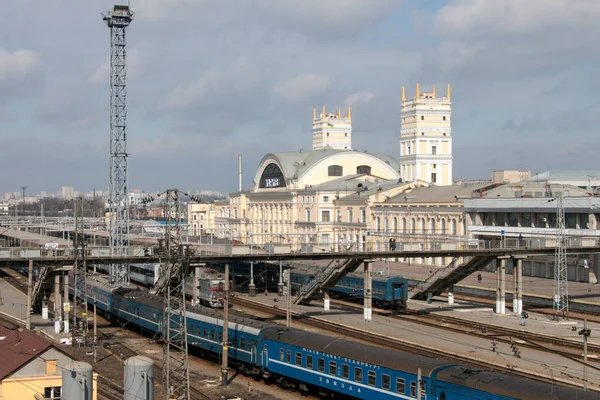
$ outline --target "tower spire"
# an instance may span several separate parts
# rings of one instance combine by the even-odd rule
[[[451,93],[450,84],[447,84],[447,92],[446,97],[447,99],[451,99]]]
[[[341,118],[341,110],[339,109],[338,108],[337,113],[338,118]]]
[[[313,111],[313,120],[314,122],[317,118],[316,117],[316,108],[314,108]]]
[[[416,98],[417,100],[420,96],[420,94],[419,83],[416,83],[415,99]]]
[[[402,86],[401,96],[401,100],[403,103],[406,99],[405,92],[405,88],[406,87]]]
[[[436,90],[435,85],[432,90],[433,95],[434,99],[436,96]]]
[[[326,110],[324,105],[322,108],[322,114],[321,118],[324,119],[325,117]]]
[[[348,106],[348,119],[352,120],[351,119],[352,117],[351,114],[351,108],[352,107]]]

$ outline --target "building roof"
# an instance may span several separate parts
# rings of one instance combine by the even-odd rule
[[[584,181],[586,182],[590,180],[594,181],[600,180],[600,170],[551,170],[536,174],[527,179],[526,181],[536,182],[549,181]]]
[[[482,198],[499,198],[532,197],[536,198],[551,197],[561,194],[565,197],[571,197],[586,196],[589,194],[586,190],[576,186],[567,184],[558,184],[548,183],[544,181],[537,182],[528,180],[516,183],[508,184],[504,184],[485,192]]]
[[[332,163],[337,161],[342,158],[359,159],[363,160],[373,166],[379,168],[380,173],[387,174],[386,178],[393,176],[397,176],[400,166],[397,160],[390,156],[370,153],[366,151],[362,152],[351,150],[341,150],[328,147],[319,150],[272,153],[266,154],[260,162],[256,173],[255,183],[257,186],[263,171],[269,164],[274,163],[281,169],[287,187],[292,182],[300,182],[302,178],[309,175],[314,168],[318,168],[318,165],[330,158]]]
[[[387,200],[386,203],[449,203],[462,202],[463,199],[472,197],[473,191],[484,188],[491,185],[488,183],[481,183],[471,184],[465,183],[465,184],[441,186],[418,187],[409,192],[402,193]]]
[[[14,329],[10,329],[0,325],[0,359],[4,361],[0,365],[0,381],[37,357],[51,346],[51,344],[30,331],[20,328]]]

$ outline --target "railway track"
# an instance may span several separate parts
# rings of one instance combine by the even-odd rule
[[[503,327],[492,324],[467,320],[444,315],[427,313],[414,309],[410,309],[404,314],[393,313],[388,310],[373,309],[373,313],[391,318],[413,322],[424,325],[487,339],[494,340],[498,343],[516,344],[521,348],[529,348],[558,354],[583,364],[583,342],[572,339],[560,338],[554,336]],[[600,346],[588,343],[588,362],[600,364]],[[338,300],[331,300],[331,304],[337,304],[343,307],[356,309],[362,311],[362,305]]]
[[[468,364],[473,366],[505,372],[524,377],[554,384],[559,384],[571,387],[576,386],[582,387],[584,384],[574,384],[572,379],[564,379],[560,377],[537,374],[514,365],[509,365],[488,361],[483,361],[475,357],[455,353],[398,338],[391,337],[331,321],[315,316],[307,316],[292,310],[291,314],[295,321],[294,325],[298,323],[327,331],[336,333],[377,346],[423,355],[434,358],[442,358],[463,364]],[[275,305],[273,306],[240,297],[232,297],[229,302],[236,306],[244,307],[263,312],[268,314],[285,317],[286,310]],[[600,390],[600,387],[595,387],[591,390]],[[589,366],[599,370],[599,367]],[[439,322],[436,327],[440,327]]]

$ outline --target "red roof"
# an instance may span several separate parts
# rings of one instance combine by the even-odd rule
[[[10,329],[0,325],[0,381],[29,362],[50,347],[52,345],[32,332],[21,328],[14,329]]]

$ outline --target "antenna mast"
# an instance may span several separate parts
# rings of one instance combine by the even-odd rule
[[[554,283],[554,306],[555,316],[557,320],[561,317],[567,318],[569,313],[568,296],[568,282],[567,267],[566,244],[565,223],[564,200],[561,192],[556,197],[557,204],[556,215],[556,220],[557,232],[556,239],[557,241],[555,254]]]
[[[126,90],[126,30],[133,18],[133,12],[128,5],[117,5],[102,18],[110,29],[111,34],[110,79],[110,146],[109,221],[111,256],[125,256],[127,251],[129,227],[129,218],[127,180],[127,138],[126,129],[127,125]],[[111,280],[115,283],[125,285],[129,283],[129,267],[128,262],[121,262],[111,264],[110,273]]]

